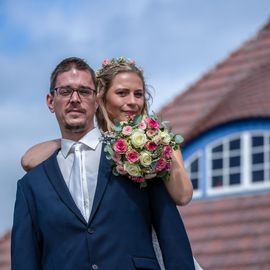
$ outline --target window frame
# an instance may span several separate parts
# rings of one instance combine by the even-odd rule
[[[198,181],[198,189],[196,190],[193,189],[193,198],[201,197],[203,193],[203,182],[202,163],[202,151],[200,150],[198,150],[185,160],[185,167],[191,181],[192,176],[191,173],[191,165],[197,158],[198,160],[198,171],[197,175]]]
[[[270,131],[266,130],[251,130],[249,131],[244,131],[232,133],[225,136],[220,137],[212,142],[207,144],[205,147],[206,155],[206,175],[205,179],[207,183],[206,184],[206,195],[217,195],[222,194],[237,193],[245,191],[260,189],[266,187],[270,187]],[[264,143],[262,147],[265,158],[263,165],[263,169],[266,174],[264,181],[258,182],[253,182],[252,179],[253,166],[252,161],[252,139],[255,135],[264,137]],[[231,185],[225,180],[229,179],[230,171],[229,160],[231,156],[229,148],[229,142],[236,138],[240,138],[240,149],[234,152],[239,151],[240,159],[240,185]],[[212,179],[213,173],[212,166],[213,156],[212,149],[217,146],[223,144],[223,150],[221,154],[222,160],[225,156],[225,163],[223,163],[223,167],[221,170],[224,178],[224,172],[226,172],[225,177],[223,181],[225,181],[225,186],[217,187],[212,187]],[[224,145],[226,145],[226,149],[225,150]]]

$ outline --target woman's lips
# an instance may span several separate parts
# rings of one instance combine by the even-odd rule
[[[137,113],[137,111],[126,111],[124,112],[127,116],[132,117],[130,116],[135,116]]]

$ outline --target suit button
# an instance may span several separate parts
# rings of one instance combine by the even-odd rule
[[[93,234],[94,232],[94,228],[88,228],[87,230],[89,234]]]
[[[92,268],[93,270],[97,270],[98,269],[98,265],[94,264],[93,263]]]

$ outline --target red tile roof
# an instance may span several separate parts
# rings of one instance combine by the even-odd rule
[[[270,117],[270,106],[268,106],[270,99],[270,19],[269,22],[260,30],[256,36],[247,42],[239,49],[233,53],[224,61],[211,70],[184,92],[175,98],[174,101],[162,108],[159,113],[163,119],[168,120],[174,131],[183,135],[186,143],[197,136],[210,129],[220,124],[241,119],[263,117]]]
[[[183,135],[186,143],[215,127],[230,122],[239,120],[265,118],[270,119],[270,21],[260,30],[256,36],[247,42],[216,67],[205,74],[200,80],[196,82],[183,93],[178,96],[170,103],[161,109],[159,113],[163,119],[168,120],[174,131]],[[180,209],[189,235],[195,256],[204,269],[211,270],[270,270],[270,192],[261,194],[210,199],[203,201],[194,201],[189,205]]]
[[[8,232],[1,238],[0,239],[0,270],[10,270],[10,235],[11,237],[10,232]]]
[[[270,268],[270,193],[253,195],[233,197],[215,200],[201,201],[194,201],[185,207],[179,208],[184,220],[191,242],[194,254],[203,268],[209,270],[261,270]]]

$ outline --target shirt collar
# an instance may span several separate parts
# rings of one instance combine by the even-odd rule
[[[100,141],[101,134],[99,129],[97,128],[95,128],[90,131],[83,137],[78,141],[85,145],[94,150],[95,150],[98,145]],[[61,151],[64,157],[66,158],[68,155],[71,149],[71,147],[77,142],[71,140],[62,138],[61,141]]]

